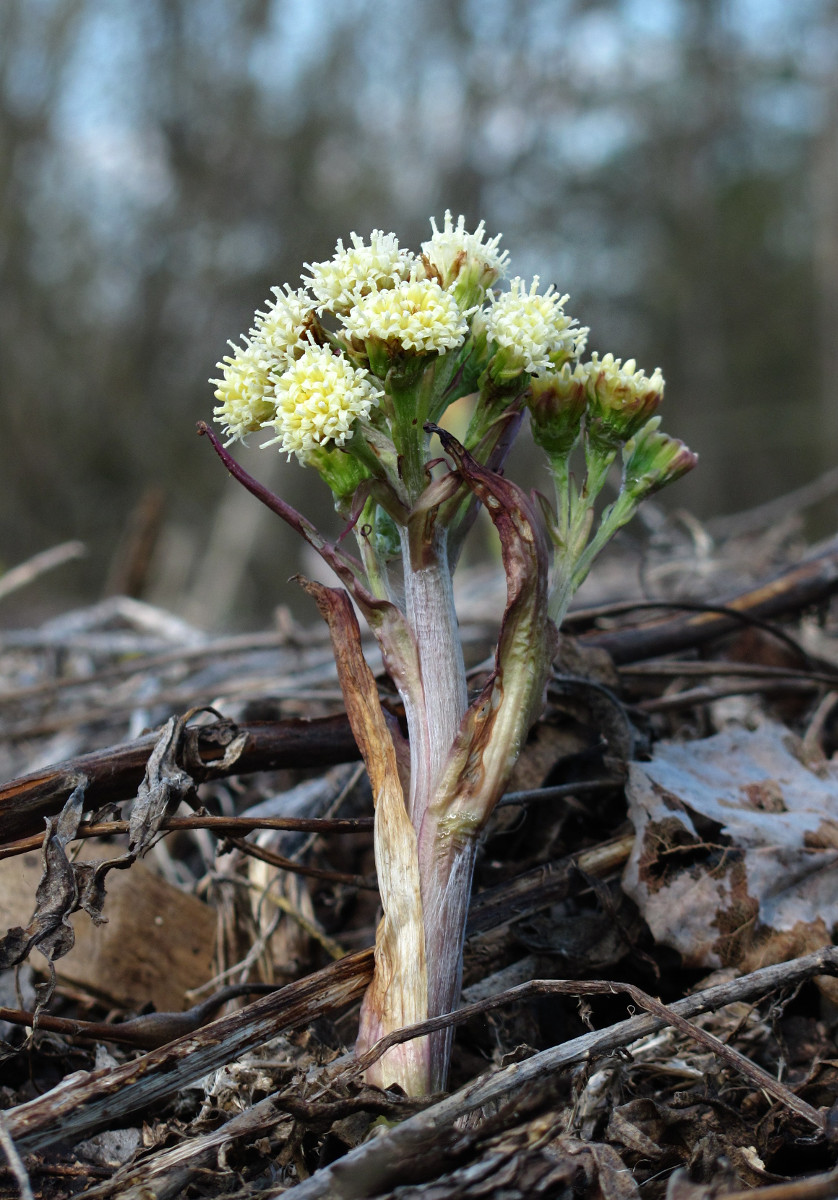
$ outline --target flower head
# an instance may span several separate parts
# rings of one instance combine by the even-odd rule
[[[338,240],[335,253],[329,261],[304,264],[311,274],[301,276],[318,300],[321,311],[326,310],[339,315],[347,314],[359,298],[383,289],[391,288],[408,277],[415,260],[411,252],[400,249],[396,235],[373,229],[368,246],[355,232],[351,234],[352,247],[345,248],[342,240]]]
[[[660,369],[656,368],[651,377],[647,377],[642,370],[637,370],[635,360],[631,359],[624,364],[609,353],[601,358],[593,352],[590,362],[584,366],[589,409],[588,425],[593,438],[615,446],[632,437],[653,415],[663,398],[664,380]]]
[[[453,295],[433,280],[413,278],[399,283],[390,289],[372,292],[357,299],[353,307],[342,319],[347,333],[361,341],[377,340],[414,353],[443,352],[461,346],[468,332],[468,311],[462,311]]]
[[[235,353],[225,358],[216,365],[222,373],[222,378],[209,381],[217,385],[215,397],[220,403],[213,409],[214,419],[223,426],[228,442],[243,438],[261,427],[274,414],[273,380],[263,364],[263,353],[250,342],[246,342],[243,348],[230,343]]]
[[[556,294],[552,285],[542,294],[538,293],[539,277],[535,276],[528,291],[522,278],[516,277],[511,281],[510,290],[496,297],[486,316],[488,337],[500,347],[499,361],[495,365],[495,374],[506,379],[524,371],[533,374],[556,369],[579,355],[584,347],[588,331],[565,313],[563,307],[569,296]]]
[[[304,289],[293,290],[286,284],[284,290],[277,287],[272,289],[275,299],[264,312],[257,310],[255,327],[250,332],[254,353],[263,353],[266,364],[278,364],[283,371],[293,359],[300,357],[309,341],[308,334],[312,326],[315,302]]]
[[[328,348],[309,343],[301,354],[276,381],[274,399],[275,419],[263,422],[263,426],[275,428],[277,436],[264,445],[280,444],[281,451],[295,454],[304,462],[307,452],[326,443],[342,446],[350,434],[356,419],[368,417],[371,408],[378,403],[379,393],[365,373],[355,369],[346,358]]]
[[[465,217],[460,215],[455,228],[450,210],[446,210],[443,229],[439,230],[433,217],[431,221],[433,237],[422,244],[423,261],[429,274],[438,278],[443,288],[452,289],[459,302],[465,307],[481,299],[490,286],[505,274],[508,257],[507,251],[498,251],[501,234],[484,243],[484,221],[480,222],[472,234],[465,230]]]

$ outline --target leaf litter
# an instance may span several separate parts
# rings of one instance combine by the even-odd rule
[[[577,637],[564,648],[545,713],[482,849],[465,966],[466,993],[486,1000],[484,1008],[458,1023],[451,1095],[414,1103],[359,1082],[350,1053],[377,915],[374,895],[340,879],[370,877],[369,793],[362,779],[265,757],[261,769],[236,770],[259,727],[333,718],[341,712],[334,669],[321,632],[285,624],[254,638],[212,639],[151,606],[112,602],[10,636],[0,644],[0,759],[17,798],[31,794],[21,777],[62,761],[66,800],[45,817],[44,868],[30,923],[13,928],[0,945],[8,967],[37,947],[47,960],[38,1010],[66,1029],[7,1024],[3,1119],[38,1195],[142,1196],[516,1196],[645,1197],[696,1200],[809,1178],[822,1195],[835,1166],[838,1075],[834,1009],[838,784],[833,580],[821,565],[825,580],[817,626],[791,584],[786,618],[777,628],[792,646],[728,623],[710,642],[692,643],[668,613],[583,617],[568,626]],[[217,914],[216,975],[205,980],[204,997],[249,980],[280,989],[144,1054],[102,1038],[108,1023],[143,1012],[144,996],[122,1011],[103,1010],[93,968],[86,987],[63,979],[60,967],[73,953],[72,914],[107,921],[106,873],[141,858],[174,886],[197,896]],[[170,829],[179,814],[281,813],[286,795],[304,819],[309,791],[321,832],[282,836],[283,861],[322,872],[294,877],[247,856],[259,834]],[[110,856],[80,863],[73,847],[89,822],[116,817],[127,804],[128,845],[106,838]],[[71,775],[75,757],[113,744],[111,811],[86,798],[102,780]],[[140,786],[121,783],[121,756],[147,725],[157,729]],[[648,671],[632,673],[629,645],[658,638],[654,623],[668,624]],[[464,630],[476,665],[486,660],[489,631],[479,620]],[[728,700],[739,681],[747,705],[732,722]],[[528,979],[546,981],[534,990],[497,995]],[[795,638],[816,647],[808,662],[793,650]],[[99,1034],[79,1040],[77,1028],[92,1017]],[[330,966],[329,947],[337,943],[347,956]],[[725,547],[725,578],[736,554]],[[474,598],[487,603],[483,577]],[[709,569],[700,584],[713,595]]]
[[[688,967],[735,967],[743,970],[783,960],[831,942],[838,923],[838,764],[805,754],[802,743],[786,727],[766,719],[756,730],[733,728],[696,742],[660,742],[649,763],[632,763],[627,788],[628,814],[637,835],[623,879],[624,890],[634,899],[657,942],[677,949]]]

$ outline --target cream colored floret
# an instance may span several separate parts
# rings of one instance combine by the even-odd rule
[[[217,366],[222,373],[222,378],[209,381],[217,385],[214,397],[220,402],[213,410],[215,420],[222,425],[227,436],[227,443],[243,438],[260,427],[274,415],[273,381],[262,363],[262,351],[254,351],[252,344],[248,342],[242,347],[233,346],[234,354],[223,359]]]
[[[609,394],[622,397],[642,395],[652,392],[663,394],[664,380],[660,367],[655,369],[651,377],[647,377],[643,371],[636,368],[636,361],[632,358],[623,363],[611,353],[607,353],[600,359],[595,351],[585,368],[598,393]]]
[[[306,334],[316,302],[304,289],[293,290],[287,283],[283,289],[276,287],[272,289],[276,300],[263,311],[257,311],[255,327],[249,332],[255,355],[263,354],[265,367],[280,365],[282,370],[294,359],[300,356],[308,343]]]
[[[304,264],[311,274],[301,276],[316,298],[321,311],[328,311],[340,315],[347,313],[358,298],[393,286],[408,277],[415,259],[409,251],[400,249],[396,235],[373,229],[368,246],[354,231],[351,235],[351,247],[344,247],[342,240],[338,240],[335,253],[331,259],[323,262]]]
[[[525,371],[532,373],[549,370],[578,355],[584,346],[588,330],[578,326],[576,321],[564,312],[563,307],[569,296],[559,296],[551,286],[542,294],[538,293],[539,277],[535,276],[528,291],[522,278],[516,277],[511,282],[509,291],[497,296],[487,314],[487,334],[490,339],[519,357]]]
[[[302,459],[312,448],[332,442],[338,446],[343,445],[359,417],[367,418],[371,408],[378,403],[379,393],[366,374],[354,368],[347,359],[327,348],[310,344],[278,379],[275,388],[275,418],[264,425],[276,430],[276,436],[264,445],[279,444],[282,451],[295,454]]]
[[[414,352],[445,351],[461,346],[468,332],[468,313],[461,310],[453,296],[433,280],[411,279],[385,291],[375,292],[359,299],[343,320],[347,332],[362,341],[375,338]]]
[[[432,238],[422,244],[422,250],[429,263],[439,272],[444,287],[448,287],[462,275],[473,276],[476,284],[486,286],[504,276],[508,259],[508,252],[499,250],[501,234],[484,243],[485,226],[482,220],[472,234],[465,230],[465,217],[460,215],[455,227],[450,210],[446,210],[442,230],[438,229],[434,217],[430,219],[433,232]]]

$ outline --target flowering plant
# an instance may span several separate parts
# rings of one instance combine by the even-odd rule
[[[693,467],[697,457],[658,429],[664,379],[607,355],[581,362],[588,332],[564,311],[568,297],[515,277],[506,290],[495,289],[506,273],[508,256],[480,225],[471,233],[448,213],[417,256],[400,247],[395,236],[374,230],[368,245],[355,235],[327,261],[307,265],[301,289],[279,289],[242,344],[220,363],[214,414],[228,436],[225,446],[202,424],[231,473],[304,537],[338,575],[346,590],[303,581],[329,625],[348,716],[369,773],[375,800],[375,851],[383,915],[377,932],[374,977],[362,1006],[358,1050],[365,1050],[387,1032],[454,1009],[460,990],[464,931],[477,844],[540,709],[562,616],[599,550],[632,515],[643,498]],[[451,581],[464,540],[482,504],[500,535],[507,594],[492,671],[478,695],[469,698]],[[324,538],[308,520],[245,473],[225,447],[259,429],[273,433],[268,441],[322,476],[358,546],[358,556]],[[367,1072],[369,1081],[419,1094],[445,1087],[450,1053],[450,1030],[390,1048]],[[554,501],[526,494],[501,471],[527,409],[535,441],[544,450],[554,485]],[[365,658],[350,595],[370,626],[404,706],[408,739],[384,710]],[[447,409],[462,397],[473,397],[471,421],[461,442],[439,426]],[[594,503],[619,455],[623,477],[616,500],[602,511],[594,534]],[[581,486],[570,471],[573,453],[585,461]]]

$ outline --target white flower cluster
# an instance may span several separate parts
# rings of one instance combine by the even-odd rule
[[[293,290],[286,284],[284,289],[272,288],[276,300],[265,312],[257,311],[255,328],[251,332],[252,343],[256,349],[264,355],[265,366],[269,366],[274,362],[290,361],[300,355],[305,331],[311,322],[314,303],[304,289]]]
[[[396,236],[373,229],[368,247],[356,233],[351,234],[352,248],[344,248],[342,240],[338,240],[334,256],[328,261],[304,265],[312,274],[301,277],[310,288],[319,303],[321,313],[325,310],[340,316],[349,313],[361,297],[383,290],[390,289],[409,276],[415,260],[410,252],[399,248]]]
[[[453,295],[431,279],[411,279],[385,291],[372,292],[360,298],[342,322],[348,333],[363,342],[374,338],[386,343],[395,343],[403,349],[419,353],[442,352],[460,347],[467,335],[469,311],[461,311]]]
[[[542,294],[538,293],[539,277],[535,276],[528,292],[523,279],[516,277],[511,281],[510,290],[495,298],[486,318],[488,338],[509,352],[515,366],[531,374],[552,370],[577,357],[584,348],[589,330],[578,326],[577,321],[566,314],[563,307],[569,297],[556,294],[552,285]]]
[[[400,356],[443,354],[458,350],[469,336],[473,316],[479,309],[490,340],[519,363],[517,369],[533,373],[560,366],[579,354],[586,334],[563,310],[565,299],[551,289],[539,296],[537,277],[528,292],[520,279],[513,280],[510,291],[494,298],[488,288],[505,274],[508,255],[499,249],[500,236],[486,240],[483,222],[469,233],[462,216],[455,222],[447,210],[441,230],[432,218],[432,238],[423,243],[420,257],[400,247],[395,235],[374,229],[367,244],[353,231],[348,247],[340,240],[331,259],[307,264],[302,288],[273,288],[274,298],[256,317],[247,339],[219,364],[214,415],[232,441],[262,428],[275,431],[271,443],[303,460],[314,447],[330,444],[344,446],[357,419],[367,419],[381,400],[384,384],[366,369],[373,355],[377,374],[382,374],[381,364]]]
[[[234,354],[223,359],[216,365],[222,373],[222,378],[209,380],[217,385],[215,396],[219,403],[214,409],[214,419],[223,425],[229,442],[244,439],[247,434],[255,432],[273,415],[274,408],[271,397],[272,387],[271,378],[261,364],[262,358],[248,341],[243,348],[231,343]]]
[[[275,301],[267,306],[266,311],[257,311],[255,324],[241,348],[230,342],[234,353],[217,364],[223,378],[211,380],[217,387],[215,395],[220,404],[214,409],[214,418],[223,424],[229,441],[240,439],[257,430],[270,421],[275,411],[275,377],[290,366],[303,352],[307,343],[305,339],[315,302],[301,289],[294,291],[287,284],[285,289],[273,288]]]
[[[262,426],[276,429],[276,436],[264,445],[280,444],[282,451],[295,454],[302,459],[314,446],[332,442],[342,446],[358,417],[366,418],[379,397],[378,391],[364,374],[353,367],[346,358],[327,347],[309,344],[298,359],[280,376],[275,385],[275,415]]]

